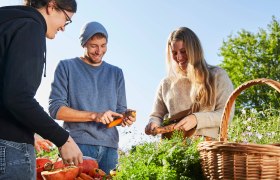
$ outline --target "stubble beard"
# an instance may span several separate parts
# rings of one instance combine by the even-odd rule
[[[92,57],[86,56],[84,57],[87,62],[92,65],[97,65],[101,64],[102,60],[101,58],[99,61],[92,60],[94,59],[90,58]]]

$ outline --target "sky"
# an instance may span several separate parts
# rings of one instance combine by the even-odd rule
[[[153,138],[144,134],[144,128],[148,122],[157,88],[161,80],[166,76],[165,55],[165,48],[168,36],[174,30],[179,27],[184,26],[193,30],[197,35],[201,41],[203,47],[206,60],[210,65],[217,65],[221,63],[224,58],[218,55],[223,41],[226,41],[229,35],[236,36],[238,32],[243,29],[255,33],[259,31],[259,28],[267,29],[267,25],[272,21],[274,15],[278,21],[280,17],[280,1],[276,0],[213,0],[209,1],[203,0],[132,0],[105,1],[95,0],[77,0],[78,8],[77,13],[72,17],[73,23],[66,27],[66,31],[62,33],[58,33],[54,40],[47,40],[47,77],[42,79],[41,85],[36,94],[36,99],[47,112],[48,106],[48,99],[55,68],[60,60],[70,58],[83,56],[83,50],[79,43],[79,33],[82,26],[89,21],[97,21],[104,25],[109,35],[107,52],[103,59],[107,62],[122,68],[125,77],[127,100],[128,108],[137,110],[137,122],[128,128],[119,128],[120,138],[120,148],[125,149],[144,141],[150,141],[157,140],[158,137]],[[23,0],[0,0],[0,6],[22,4]]]

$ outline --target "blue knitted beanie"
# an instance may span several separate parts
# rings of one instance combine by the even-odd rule
[[[86,23],[82,28],[80,32],[80,37],[79,37],[81,45],[84,46],[87,41],[94,35],[97,33],[102,33],[105,37],[106,35],[107,42],[108,40],[108,35],[106,30],[104,26],[101,24],[97,22],[88,22],[90,23]]]

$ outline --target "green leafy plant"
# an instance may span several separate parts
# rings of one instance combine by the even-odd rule
[[[172,124],[172,123],[169,118],[165,118],[162,123],[162,126],[166,126]]]
[[[119,158],[119,162],[116,175],[113,179],[147,179],[151,180],[164,179],[202,179],[202,174],[199,157],[199,154],[197,150],[197,145],[202,139],[193,140],[189,139],[183,139],[182,134],[180,133],[175,133],[171,140],[164,139],[159,142],[149,142],[141,144],[134,146],[129,152],[124,154]]]
[[[242,109],[241,114],[234,117],[233,121],[230,125],[228,131],[229,141],[236,142],[241,142],[248,143],[246,142],[261,144],[267,144],[280,143],[280,113],[278,109],[272,109],[274,108],[266,109],[258,112],[252,108],[250,109]]]
[[[36,156],[37,158],[41,157],[40,158],[44,157],[48,158],[53,161],[55,162],[59,157],[58,155],[59,153],[58,148],[54,147],[49,150],[51,151],[42,150],[39,152],[36,151]]]

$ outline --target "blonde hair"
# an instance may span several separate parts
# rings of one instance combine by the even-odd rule
[[[167,42],[166,53],[166,59],[168,75],[177,77],[186,76],[191,83],[191,92],[190,96],[193,103],[191,109],[192,107],[192,112],[198,112],[202,107],[209,107],[215,103],[215,94],[216,94],[214,78],[210,71],[210,69],[214,67],[207,64],[204,58],[203,49],[201,45],[200,41],[194,32],[188,28],[184,27],[180,27],[171,33],[169,37]],[[185,47],[188,63],[186,71],[183,71],[179,68],[177,63],[173,60],[171,52],[171,44],[177,41],[182,41]]]

